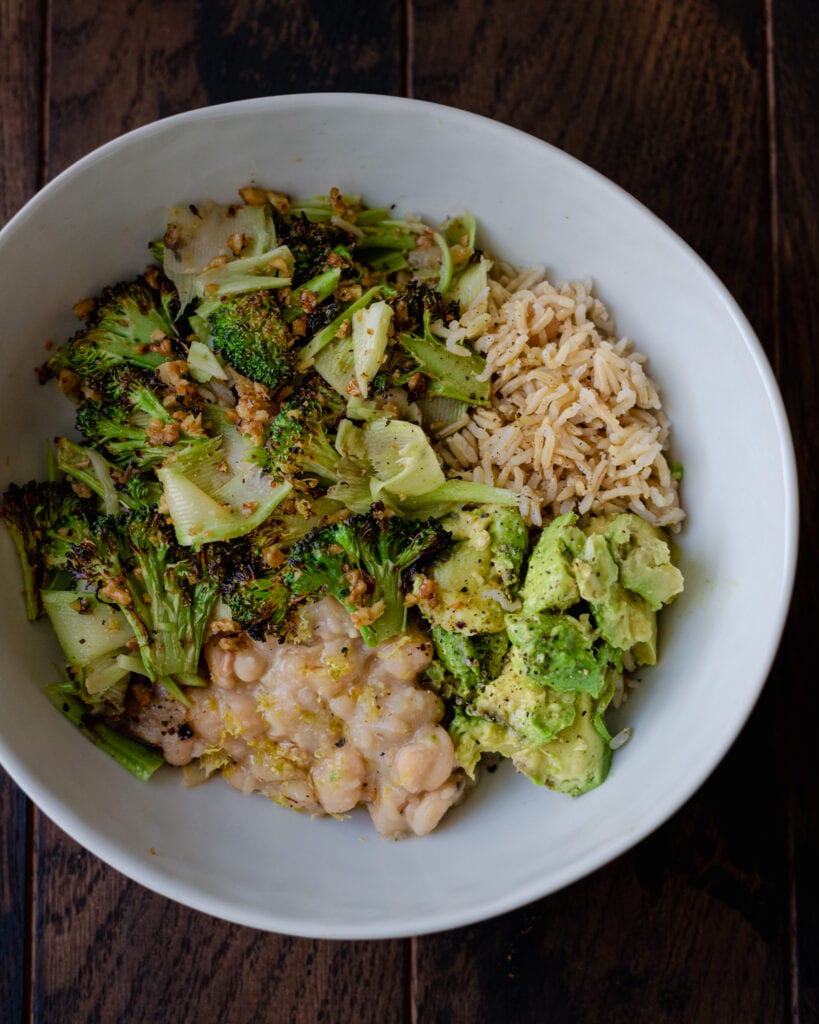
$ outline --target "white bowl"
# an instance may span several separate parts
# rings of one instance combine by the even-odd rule
[[[141,271],[148,262],[147,241],[163,232],[166,206],[208,196],[228,202],[250,180],[304,196],[334,187],[434,219],[469,209],[478,216],[484,247],[518,265],[543,264],[559,279],[591,275],[619,326],[647,354],[674,425],[674,454],[685,464],[684,501],[690,515],[679,540],[687,591],[662,618],[661,661],[617,719],[634,727],[632,742],[615,754],[611,775],[602,787],[576,800],[535,787],[509,769],[492,774],[430,837],[393,844],[377,838],[364,811],[341,823],[290,813],[258,797],[242,798],[220,781],[188,791],[170,768],[143,785],[87,742],[47,701],[42,688],[57,677],[60,655],[47,625],[25,623],[14,552],[7,536],[0,539],[0,565],[7,582],[0,598],[0,645],[5,655],[0,697],[0,758],[14,779],[59,826],[108,863],[149,888],[211,914],[259,928],[312,937],[367,938],[428,933],[492,916],[553,892],[616,857],[666,820],[693,794],[729,748],[754,705],[775,654],[791,593],[797,542],[797,490],[790,434],[778,391],[762,350],[735,302],[705,264],[661,222],[619,188],[569,156],[516,130],[467,113],[411,100],[340,94],[259,99],[195,111],[140,128],[88,155],[43,189],[0,234],[0,285],[3,313],[0,393],[1,485],[44,475],[44,439],[71,426],[72,412],[52,389],[38,387],[31,369],[43,360],[46,339],[62,342],[75,328],[71,305],[112,281]]]

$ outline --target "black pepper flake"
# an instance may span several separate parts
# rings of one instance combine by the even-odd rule
[[[336,741],[335,746],[338,748],[344,747],[346,743],[346,739],[343,737]]]
[[[184,722],[178,728],[178,735],[180,739],[185,740],[191,739],[194,736],[194,732],[192,728],[188,723]]]

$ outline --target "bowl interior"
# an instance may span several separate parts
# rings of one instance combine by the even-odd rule
[[[687,592],[661,619],[661,660],[616,719],[634,728],[633,740],[617,753],[606,785],[578,800],[543,791],[506,769],[485,777],[476,792],[430,837],[394,844],[377,839],[363,811],[340,823],[291,814],[257,797],[242,799],[220,782],[187,791],[167,768],[149,786],[138,782],[93,747],[51,708],[41,688],[59,676],[60,653],[46,625],[27,625],[16,585],[0,595],[0,639],[6,658],[0,689],[0,758],[18,782],[59,826],[124,873],[168,896],[239,923],[318,938],[398,936],[450,927],[495,914],[553,891],[612,858],[664,821],[690,796],[724,754],[751,710],[775,651],[790,596],[796,543],[795,477],[787,423],[768,365],[745,319],[711,272],[674,234],[625,193],[565,154],[504,126],[439,106],[378,97],[334,95],[258,100],[198,111],[143,128],[91,154],[42,191],[0,235],[0,273],[4,311],[0,405],[3,486],[44,474],[44,439],[71,428],[72,410],[51,388],[40,388],[31,369],[44,360],[46,341],[62,342],[76,327],[70,311],[76,300],[148,265],[147,241],[163,232],[166,206],[208,197],[228,201],[250,180],[303,196],[337,187],[435,220],[468,208],[478,217],[484,248],[518,265],[545,265],[555,279],[591,276],[619,326],[646,354],[674,426],[674,456],[685,465],[683,499],[690,516],[678,541]],[[5,579],[19,579],[12,544],[0,537],[0,563]],[[43,292],[43,264],[59,269]]]

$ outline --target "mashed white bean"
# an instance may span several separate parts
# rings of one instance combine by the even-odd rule
[[[366,806],[379,833],[389,838],[429,834],[463,793],[466,777],[456,768],[452,742],[441,724],[443,702],[416,680],[432,658],[432,643],[416,631],[370,649],[361,639],[347,612],[331,597],[310,606],[305,615],[310,630],[308,642],[298,644],[249,641],[226,651],[216,639],[205,648],[213,685],[204,691],[188,690],[193,705],[188,709],[168,698],[157,699],[141,710],[134,727],[138,735],[162,748],[167,761],[180,766],[197,760],[204,775],[220,771],[231,785],[244,793],[260,792],[282,805],[315,813],[343,815],[360,804]]]

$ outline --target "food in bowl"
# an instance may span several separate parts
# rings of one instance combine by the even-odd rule
[[[627,673],[657,660],[656,614],[683,590],[664,530],[680,528],[679,466],[667,460],[669,427],[643,357],[615,335],[607,312],[586,283],[551,285],[540,271],[516,272],[477,249],[475,220],[466,213],[436,227],[338,193],[303,201],[251,185],[233,206],[201,201],[171,211],[164,237],[151,245],[155,263],[141,277],[76,306],[86,325],[41,368],[75,404],[79,439],[58,437],[49,481],[8,488],[2,511],[21,554],[29,618],[48,615],[67,658],[67,679],[48,688],[53,701],[92,739],[142,778],[165,762],[184,766],[192,784],[219,773],[243,793],[258,791],[295,810],[342,815],[363,803],[382,836],[429,833],[472,783],[482,758],[508,757],[531,780],[577,796],[605,780],[613,746],[603,714],[625,697]]]

